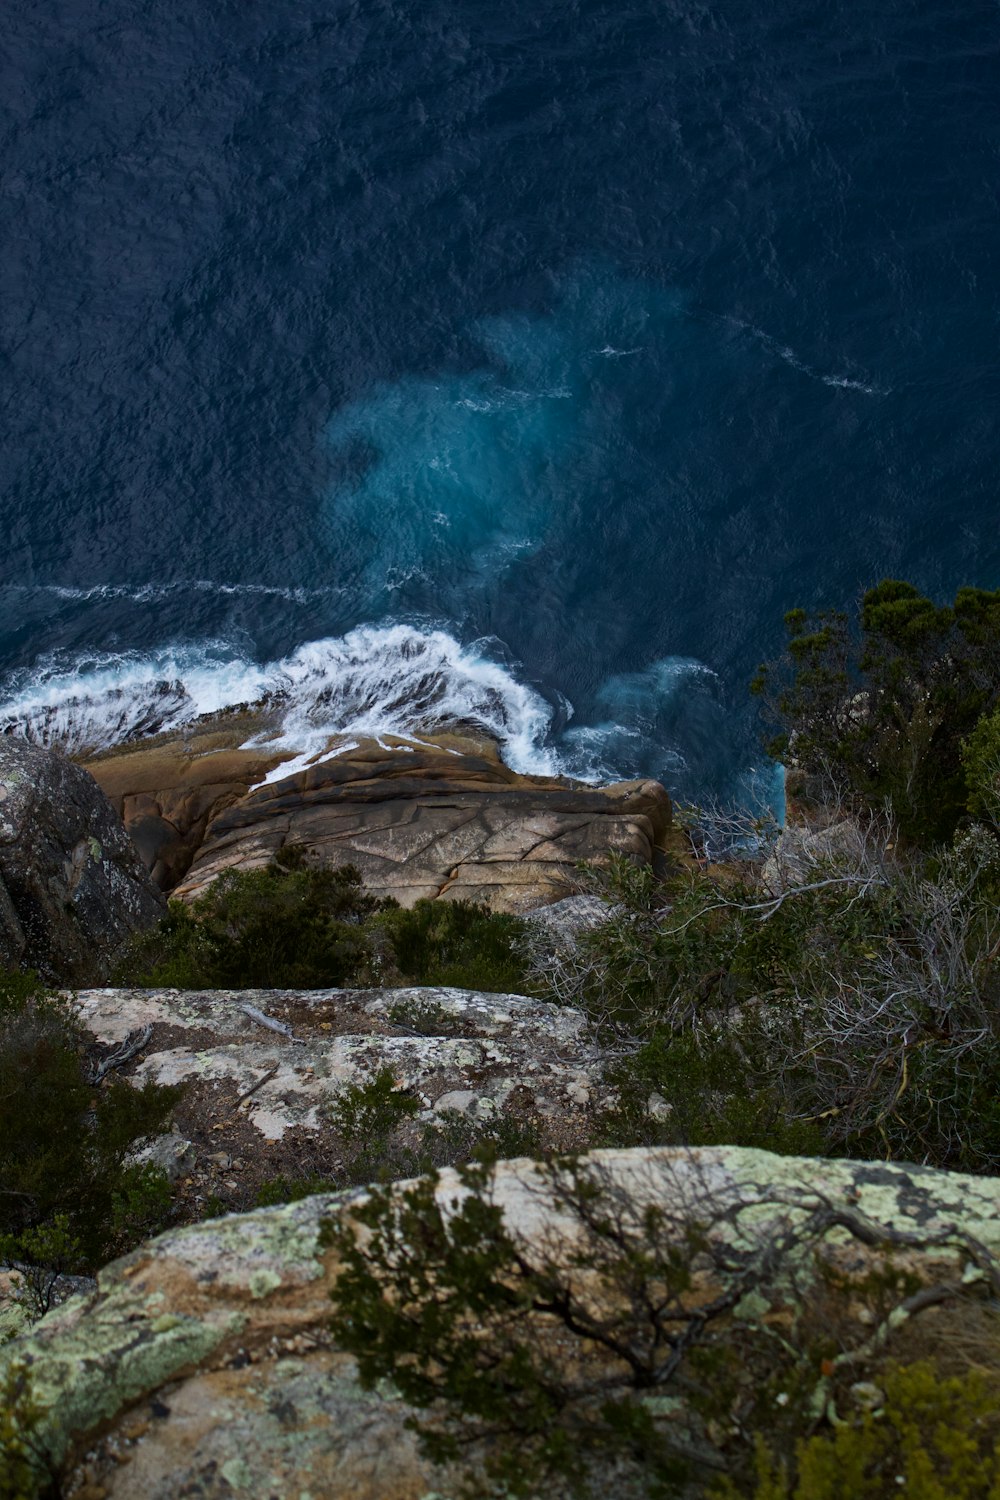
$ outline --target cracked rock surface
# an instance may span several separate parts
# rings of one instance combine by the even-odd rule
[[[135,932],[153,925],[165,910],[164,902],[115,812],[90,774],[61,756],[12,736],[0,736],[0,962],[14,966],[24,961],[51,979],[73,983],[95,982],[103,976],[116,950]]]
[[[145,1080],[187,1086],[176,1112],[170,1176],[193,1173],[192,1192],[210,1192],[236,1208],[253,1201],[252,1190],[277,1175],[336,1174],[337,1152],[327,1114],[348,1085],[366,1085],[385,1067],[417,1105],[417,1126],[452,1111],[485,1126],[505,1119],[529,1125],[552,1145],[569,1146],[582,1134],[589,1109],[603,1098],[601,1058],[580,1011],[521,996],[430,987],[371,990],[253,991],[81,990],[73,997],[76,1013],[102,1059],[144,1037],[143,1046],[117,1071],[138,1085]],[[184,1150],[185,1142],[193,1148],[193,1164]]]
[[[669,797],[659,782],[633,781],[598,788],[561,778],[521,776],[502,763],[494,747],[455,735],[434,743],[360,743],[320,763],[252,789],[234,778],[263,773],[260,752],[216,748],[206,731],[186,757],[159,742],[91,763],[94,774],[107,788],[159,884],[185,899],[199,895],[224,870],[262,867],[286,844],[301,847],[309,858],[328,866],[355,865],[369,890],[409,906],[421,898],[484,901],[497,910],[520,913],[570,895],[577,887],[577,862],[605,860],[613,851],[649,864],[666,838],[671,816]]]
[[[329,1344],[329,1293],[338,1273],[336,1253],[321,1242],[322,1221],[349,1215],[358,1193],[315,1196],[293,1204],[205,1222],[163,1234],[101,1272],[96,1293],[71,1299],[0,1351],[0,1375],[12,1360],[30,1364],[53,1450],[78,1461],[67,1492],[123,1500],[168,1500],[175,1496],[323,1497],[330,1500],[413,1500],[433,1492],[448,1498],[459,1492],[455,1474],[428,1470],[403,1424],[408,1410],[397,1398],[359,1389],[350,1360]],[[894,1260],[922,1281],[969,1278],[969,1244],[996,1255],[1000,1248],[1000,1181],[895,1164],[778,1157],[756,1149],[715,1148],[610,1150],[586,1158],[606,1183],[640,1210],[648,1203],[667,1207],[679,1226],[713,1212],[710,1234],[736,1257],[758,1236],[793,1227],[821,1209],[834,1223],[823,1246],[842,1269],[868,1276],[887,1252],[881,1234],[923,1239]],[[561,1246],[572,1256],[574,1233],[534,1163],[521,1159],[496,1164],[491,1191],[511,1231],[525,1243]],[[787,1332],[813,1275],[821,1287],[814,1244],[808,1244],[749,1317],[773,1319]],[[443,1172],[437,1192],[445,1212],[462,1192],[453,1171]],[[868,1245],[850,1236],[845,1221],[879,1228]]]

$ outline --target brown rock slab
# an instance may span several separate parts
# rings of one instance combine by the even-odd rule
[[[223,871],[264,866],[281,848],[294,845],[323,866],[356,865],[368,889],[411,907],[419,898],[475,899],[502,911],[522,912],[566,896],[577,888],[576,867],[580,861],[605,861],[613,852],[649,864],[668,833],[671,813],[668,795],[657,782],[638,781],[597,788],[563,779],[519,776],[493,756],[436,745],[382,747],[368,744],[246,793],[209,817],[203,841],[175,895],[196,898]],[[160,830],[150,824],[145,836],[152,848]]]

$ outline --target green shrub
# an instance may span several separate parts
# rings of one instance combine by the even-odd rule
[[[799,608],[786,615],[787,647],[782,659],[762,666],[752,686],[780,730],[768,747],[780,759],[790,754],[802,769],[829,777],[864,804],[879,809],[888,798],[904,834],[922,847],[951,837],[966,811],[968,796],[962,760],[962,745],[984,714],[994,711],[1000,700],[1000,591],[960,588],[951,607],[938,607],[909,583],[887,579],[865,594],[855,626],[844,613],[831,612],[812,617]]]
[[[335,1341],[355,1356],[362,1385],[370,1389],[387,1379],[418,1412],[431,1409],[430,1420],[411,1419],[426,1454],[435,1462],[449,1462],[471,1451],[480,1454],[488,1484],[474,1493],[526,1497],[554,1487],[556,1493],[590,1494],[593,1468],[605,1459],[644,1473],[643,1494],[666,1496],[690,1466],[657,1424],[638,1390],[652,1388],[660,1347],[656,1328],[612,1330],[607,1318],[595,1318],[576,1288],[586,1268],[607,1270],[604,1253],[609,1247],[621,1273],[620,1291],[636,1274],[658,1284],[661,1311],[667,1313],[690,1286],[688,1262],[694,1243],[677,1252],[658,1240],[659,1215],[651,1210],[635,1244],[610,1242],[592,1185],[568,1167],[579,1190],[578,1204],[597,1226],[595,1243],[575,1254],[570,1276],[543,1255],[531,1257],[507,1233],[501,1210],[488,1199],[486,1166],[474,1165],[459,1169],[466,1194],[443,1214],[432,1176],[399,1193],[378,1187],[355,1210],[366,1236],[358,1240],[350,1223],[328,1223],[324,1238],[336,1247],[342,1265],[333,1292]],[[637,1379],[618,1367],[595,1378],[602,1356],[613,1355],[632,1336]],[[578,1362],[559,1342],[568,1327],[580,1341]],[[555,1315],[548,1325],[533,1314],[548,1307]]]
[[[15,1363],[9,1366],[0,1384],[0,1500],[53,1500],[60,1492],[54,1469],[49,1459],[39,1431],[43,1412],[33,1393],[30,1371],[26,1365]]]
[[[297,848],[282,851],[265,869],[224,873],[190,906],[175,901],[157,928],[135,940],[116,972],[115,981],[124,984],[192,989],[229,988],[319,988],[384,984],[450,985],[494,991],[520,988],[525,970],[517,948],[524,924],[471,903],[420,901],[411,912],[366,894],[357,871],[348,865],[334,870],[307,864]]]
[[[175,901],[158,928],[137,941],[117,972],[117,982],[192,989],[227,988],[321,988],[363,982],[374,951],[364,922],[384,904],[364,893],[358,873],[350,867],[335,870],[306,866],[297,850],[284,851],[264,869],[226,872],[190,907]]]
[[[254,1206],[260,1208],[295,1202],[310,1196],[337,1191],[344,1185],[336,1179],[315,1174],[307,1176],[290,1178],[282,1175],[261,1184],[256,1194]]]
[[[769,1059],[761,1054],[760,1041],[748,1028],[740,1040],[724,1031],[695,1035],[658,1031],[634,1054],[621,1059],[610,1068],[606,1079],[617,1091],[616,1103],[596,1120],[594,1144],[607,1146],[724,1145],[758,1148],[789,1155],[821,1155],[827,1146],[818,1124],[794,1118],[778,1087],[767,1081]]]
[[[338,1095],[327,1111],[327,1118],[330,1128],[347,1140],[361,1142],[385,1138],[403,1121],[411,1118],[419,1111],[420,1105],[416,1098],[400,1086],[391,1069],[383,1066],[365,1085],[351,1084]]]
[[[973,816],[987,820],[995,827],[1000,827],[1000,708],[980,718],[962,748],[962,758],[965,774],[968,809]]]
[[[383,912],[374,923],[387,937],[395,969],[404,982],[417,985],[452,986],[490,992],[520,992],[525,982],[525,962],[518,949],[525,925],[513,916],[493,912],[486,906],[473,903],[423,900],[418,901],[411,910],[394,909]]]
[[[897,1494],[912,1500],[997,1500],[1000,1495],[1000,1421],[996,1389],[977,1370],[960,1377],[942,1378],[929,1361],[903,1367],[889,1367],[880,1378],[885,1402],[876,1412],[868,1411],[800,1442],[791,1466],[774,1460],[767,1451],[766,1438],[760,1441],[753,1500],[881,1500]],[[716,1494],[735,1496],[738,1492],[731,1487]]]
[[[579,1495],[752,1497],[756,1500],[838,1500],[906,1494],[925,1500],[999,1500],[1000,1421],[995,1356],[979,1374],[951,1378],[929,1365],[892,1366],[871,1328],[881,1324],[888,1340],[918,1312],[912,1254],[920,1236],[831,1209],[790,1221],[786,1189],[775,1188],[772,1232],[763,1231],[760,1210],[769,1201],[758,1180],[714,1197],[706,1181],[682,1172],[674,1190],[660,1178],[620,1185],[596,1162],[563,1158],[539,1164],[519,1188],[519,1210],[509,1220],[493,1195],[491,1172],[482,1164],[460,1168],[457,1190],[433,1176],[405,1187],[378,1187],[323,1230],[341,1265],[332,1293],[334,1339],[357,1358],[360,1382],[371,1390],[387,1380],[417,1413],[409,1422],[434,1463],[464,1462],[469,1496]],[[969,1304],[955,1289],[949,1322],[936,1315],[931,1336],[945,1358],[950,1330],[967,1350]],[[880,1260],[864,1274],[848,1274],[854,1260],[833,1239],[845,1232],[864,1245],[881,1240]]]
[[[856,848],[816,863],[800,885],[769,894],[749,866],[682,871],[661,884],[621,875],[614,863],[600,877],[614,904],[608,922],[579,939],[576,949],[535,972],[554,999],[575,1001],[629,1053],[615,1072],[620,1104],[597,1123],[601,1140],[616,1144],[684,1142],[758,1145],[782,1151],[896,1157],[962,1170],[993,1172],[1000,1166],[1000,958],[996,913],[1000,904],[1000,841],[984,827],[967,828],[930,856],[896,851],[891,833],[877,824]],[[646,1106],[652,1093],[661,1095],[653,1117]]]
[[[8,1258],[32,1259],[33,1238],[44,1228],[64,1223],[67,1240],[79,1246],[79,1264],[64,1266],[74,1270],[97,1264],[133,1241],[149,1221],[149,1177],[125,1164],[129,1152],[162,1130],[182,1091],[147,1082],[140,1090],[113,1076],[98,1086],[91,1080],[81,1036],[66,1001],[40,993],[36,985],[7,980],[0,990],[0,1183],[0,1230]],[[139,1209],[133,1196],[141,1183],[147,1196]]]

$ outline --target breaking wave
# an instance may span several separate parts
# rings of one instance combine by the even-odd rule
[[[331,736],[408,737],[462,723],[496,737],[512,767],[539,774],[558,770],[555,753],[544,745],[554,715],[551,704],[476,646],[464,647],[444,631],[392,625],[356,628],[339,638],[307,642],[287,657],[261,666],[218,641],[154,652],[81,656],[71,662],[54,655],[6,683],[0,706],[0,731],[79,754],[191,724],[204,715],[264,701],[274,712],[269,741],[306,759],[323,753]]]
[[[283,659],[259,665],[221,640],[145,653],[51,655],[0,684],[0,730],[79,755],[195,723],[201,717],[245,705],[264,705],[268,724],[245,743],[286,750],[294,757],[271,775],[286,775],[301,765],[343,751],[362,738],[412,740],[457,726],[489,734],[512,769],[531,774],[564,774],[592,782],[667,768],[681,758],[657,737],[657,712],[692,675],[713,675],[699,662],[671,658],[638,675],[609,679],[597,696],[596,723],[573,725],[574,707],[557,693],[552,701],[497,659],[497,642],[462,644],[444,630],[393,624],[358,627],[339,637],[307,642]]]

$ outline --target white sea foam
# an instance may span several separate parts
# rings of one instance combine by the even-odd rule
[[[0,584],[0,596],[10,597],[40,595],[70,602],[88,602],[106,600],[124,600],[134,603],[158,602],[177,594],[210,593],[224,596],[273,597],[289,602],[306,603],[311,599],[328,598],[343,591],[333,586],[318,588],[295,588],[275,585],[228,583],[204,579],[146,583],[142,585],[106,584],[77,587],[52,584],[25,585],[19,584]]]
[[[61,652],[38,660],[31,669],[8,678],[0,702],[0,732],[16,732],[41,745],[57,745],[70,752],[100,749],[164,729],[175,728],[238,703],[255,701],[276,684],[270,670],[233,653],[223,642],[209,641],[194,647],[174,647],[148,653],[90,653],[69,659]]]
[[[392,624],[358,627],[342,637],[305,643],[287,658],[260,666],[218,641],[148,653],[92,654],[73,659],[52,656],[6,682],[0,704],[0,730],[79,753],[192,723],[198,716],[270,696],[277,724],[276,746],[293,752],[302,764],[324,752],[331,735],[376,738],[418,736],[460,721],[486,731],[501,744],[508,764],[527,772],[552,775],[560,769],[556,752],[546,745],[554,711],[541,695],[488,655],[485,643],[463,646],[445,631]]]
[[[268,780],[355,747],[361,739],[422,742],[422,737],[458,724],[482,731],[498,742],[505,762],[520,772],[545,775],[564,774],[595,783],[635,774],[640,767],[683,767],[683,760],[667,745],[659,715],[694,678],[712,674],[700,661],[667,657],[638,672],[608,678],[596,696],[598,722],[576,723],[572,704],[557,692],[554,704],[498,660],[496,642],[482,641],[463,646],[444,629],[386,623],[356,627],[342,636],[307,642],[283,659],[259,665],[220,640],[144,653],[53,655],[0,684],[0,730],[79,754],[191,724],[201,716],[265,699],[269,724],[247,745],[267,744],[290,755]]]
[[[342,734],[385,742],[385,738],[415,738],[459,722],[482,729],[500,742],[506,762],[516,769],[536,774],[556,774],[560,768],[555,751],[546,745],[553,717],[552,708],[541,695],[487,655],[483,642],[465,648],[444,630],[421,630],[409,625],[361,626],[339,638],[307,643],[277,666],[289,697],[277,745],[296,753],[299,765],[323,753],[331,735]],[[289,774],[287,764],[277,774]]]

